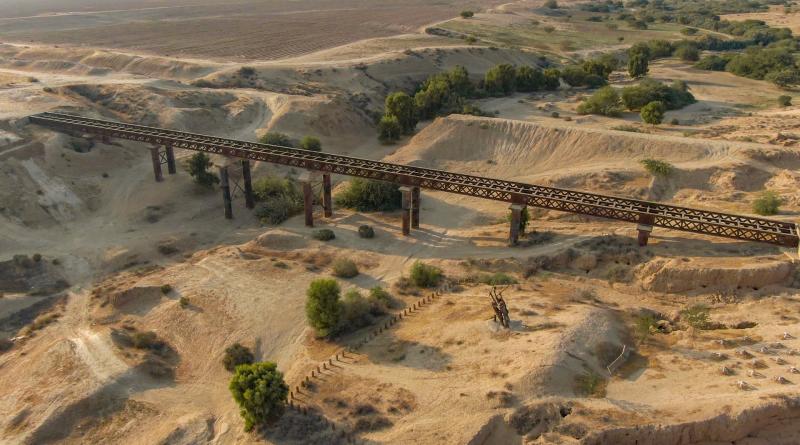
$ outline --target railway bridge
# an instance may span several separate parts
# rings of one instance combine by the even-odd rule
[[[402,197],[402,226],[404,235],[419,227],[420,189],[435,190],[510,203],[511,217],[509,244],[516,245],[519,237],[519,223],[523,210],[529,206],[599,217],[637,224],[639,245],[646,246],[651,231],[656,227],[797,248],[800,240],[798,226],[794,223],[741,215],[737,215],[536,185],[345,156],[151,127],[89,118],[61,113],[48,112],[30,116],[31,123],[74,134],[100,137],[105,142],[118,138],[150,144],[155,180],[162,181],[162,165],[166,164],[170,175],[176,172],[174,148],[212,153],[241,159],[243,190],[247,207],[254,207],[250,171],[250,161],[259,161],[295,167],[307,171],[300,177],[303,185],[305,224],[313,227],[313,185],[321,183],[325,218],[332,216],[331,173],[391,182],[401,185]],[[226,217],[232,219],[231,190],[227,165],[219,168]]]

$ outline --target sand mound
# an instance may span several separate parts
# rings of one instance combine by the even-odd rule
[[[162,57],[140,56],[108,51],[104,51],[89,49],[15,46],[11,45],[1,45],[0,54],[4,56],[0,61],[0,65],[16,68],[47,72],[93,75],[101,75],[113,72],[125,73],[153,77],[173,79],[187,79],[200,77],[208,74],[216,69],[212,64],[202,64],[171,59]]]
[[[623,344],[627,343],[627,334],[621,321],[610,311],[592,307],[588,307],[576,314],[575,319],[564,320],[569,326],[563,334],[551,340],[553,346],[546,349],[553,352],[543,357],[537,368],[521,379],[515,387],[519,388],[519,393],[529,397],[540,397],[549,395],[572,396],[576,393],[575,386],[576,378],[584,372],[605,372],[605,367],[619,355]]]
[[[665,159],[675,163],[698,161],[709,162],[723,158],[736,149],[731,143],[701,142],[679,138],[654,138],[649,135],[570,127],[558,127],[535,123],[502,119],[491,119],[456,115],[438,119],[418,133],[408,144],[397,151],[389,160],[396,162],[443,168],[459,163],[462,171],[465,164],[472,169],[486,170],[505,177],[518,176],[530,176],[540,173],[579,168],[598,170],[608,166],[631,165],[631,161],[647,158]]]
[[[162,292],[160,288],[156,286],[144,286],[140,287],[135,287],[121,291],[109,297],[108,302],[118,309],[128,309],[133,306],[144,305],[144,304],[151,305],[157,303],[162,297]]]
[[[301,249],[307,247],[308,241],[300,235],[280,229],[275,229],[258,236],[254,243],[258,246],[272,250],[276,250],[287,251]]]
[[[713,258],[706,259],[694,258],[688,260],[680,259],[657,259],[640,266],[636,272],[643,289],[660,292],[684,292],[692,290],[720,288],[759,288],[769,285],[784,283],[791,277],[795,268],[791,262],[769,258],[759,258],[745,264],[739,259]]]

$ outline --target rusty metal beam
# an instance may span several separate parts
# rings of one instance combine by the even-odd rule
[[[29,117],[31,122],[63,131],[104,136],[211,153],[279,164],[326,173],[346,175],[393,182],[405,185],[543,208],[606,218],[638,224],[643,217],[652,218],[652,226],[742,240],[767,243],[789,247],[797,247],[800,241],[795,223],[669,205],[658,203],[535,185],[398,164],[394,164],[331,154],[164,129],[81,117],[60,113],[43,113]]]

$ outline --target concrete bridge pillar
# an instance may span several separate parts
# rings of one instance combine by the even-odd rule
[[[512,204],[509,208],[511,211],[511,216],[509,237],[508,242],[509,246],[514,246],[518,245],[520,233],[520,225],[522,217],[522,212],[525,210],[526,206],[521,204]]]
[[[161,166],[160,151],[160,146],[152,146],[150,148],[152,164],[154,173],[154,177],[156,182],[161,182],[163,179],[163,175]]]
[[[415,187],[411,187],[411,227],[415,229],[419,229],[420,215],[420,203],[421,195],[419,187],[413,186]]]
[[[403,186],[399,188],[402,195],[402,233],[405,237],[410,235],[411,221],[412,197],[412,187]]]
[[[226,165],[224,166],[219,166],[219,172],[221,191],[222,189],[225,219],[233,219],[232,209],[230,184],[228,170],[228,166]]]
[[[331,173],[323,173],[322,177],[323,181],[323,198],[324,216],[327,218],[332,217],[332,190]]]
[[[170,174],[176,174],[176,165],[173,147],[170,145],[166,145],[165,147],[168,172]]]
[[[241,162],[242,168],[242,172],[243,184],[245,200],[246,207],[249,209],[253,209],[255,206],[252,183],[250,161],[244,158]]]
[[[637,238],[639,246],[642,247],[647,246],[650,235],[653,229],[654,216],[650,215],[639,215],[639,223],[637,226],[638,236]]]

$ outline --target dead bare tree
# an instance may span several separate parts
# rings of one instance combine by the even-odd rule
[[[509,286],[504,287],[498,291],[497,287],[493,286],[490,292],[490,296],[492,301],[492,307],[495,313],[494,319],[496,323],[498,320],[502,326],[507,329],[510,328],[510,319],[506,302],[505,301],[502,296],[503,293]]]

